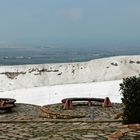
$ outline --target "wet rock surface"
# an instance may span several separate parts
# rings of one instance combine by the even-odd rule
[[[54,113],[64,113],[73,116],[73,118],[69,119],[50,119],[45,117],[41,117],[40,115],[41,113],[40,106],[38,106],[27,104],[16,104],[16,106],[10,114],[10,112],[6,113],[0,112],[0,139],[3,140],[38,140],[93,140],[104,140],[108,139],[111,134],[119,130],[121,125],[122,125],[121,120],[121,118],[120,118],[116,120],[114,119],[114,115],[122,112],[122,109],[123,105],[121,104],[113,104],[113,106],[108,108],[104,108],[101,106],[76,106],[71,110],[63,110],[63,105],[61,104],[50,105],[44,106]],[[130,139],[134,140],[139,137],[140,130],[139,129],[135,130],[133,128],[133,130],[126,133],[125,134],[125,135],[121,137],[122,140],[125,139]],[[91,110],[94,110],[94,118],[92,119],[88,116],[91,112]],[[82,117],[77,117],[77,116],[81,116]]]

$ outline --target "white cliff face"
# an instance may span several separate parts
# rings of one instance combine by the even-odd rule
[[[4,91],[17,89],[24,88],[54,85],[68,84],[81,83],[87,83],[91,82],[104,81],[117,80],[128,77],[129,76],[139,75],[140,73],[140,56],[122,56],[120,57],[115,57],[100,59],[93,60],[88,62],[72,63],[48,64],[34,65],[30,65],[8,66],[0,66],[0,91]]]

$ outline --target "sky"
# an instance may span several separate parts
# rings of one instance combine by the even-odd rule
[[[86,44],[92,46],[99,44],[103,45],[112,44],[131,44],[140,45],[140,0],[0,0],[0,44],[34,44],[41,45],[56,44],[65,46],[73,44],[78,45]]]

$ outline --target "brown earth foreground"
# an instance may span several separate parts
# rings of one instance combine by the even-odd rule
[[[122,111],[123,105],[114,103],[111,107],[105,108],[98,105],[90,107],[86,105],[82,105],[74,106],[72,110],[63,110],[63,105],[61,104],[50,105],[42,107],[28,104],[16,104],[16,106],[11,113],[0,112],[0,140],[108,140],[118,140],[116,139],[123,140],[140,140],[140,124],[132,125],[122,125],[121,115]]]

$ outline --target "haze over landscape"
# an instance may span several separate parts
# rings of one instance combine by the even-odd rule
[[[140,0],[0,0],[0,125],[0,139],[13,140],[13,139],[32,140],[104,140],[111,140],[140,139],[140,125],[139,102],[140,98],[139,94],[140,58]],[[135,124],[122,125],[126,122]]]
[[[26,64],[45,63],[66,62],[81,61],[85,61],[97,58],[101,58],[105,57],[121,55],[136,55],[140,54],[140,12],[140,1],[134,0],[135,1],[128,0],[120,1],[122,0],[115,1],[109,0],[105,1],[99,0],[67,0],[63,0],[59,1],[55,0],[43,0],[39,1],[37,0],[23,1],[13,0],[15,1],[6,0],[0,1],[0,65]]]
[[[4,96],[8,95],[6,91],[27,88],[33,88],[32,92],[35,91],[35,87],[40,87],[38,91],[42,90],[41,86],[52,87],[50,95],[55,94],[57,95],[55,85],[61,85],[56,88],[61,89],[62,94],[65,90],[65,84],[69,84],[69,87],[79,86],[75,84],[79,84],[80,89],[76,89],[76,91],[71,90],[70,96],[74,94],[72,93],[77,91],[76,97],[77,96],[83,95],[82,89],[88,91],[93,86],[89,83],[95,82],[95,89],[96,87],[96,82],[103,81],[102,86],[106,85],[106,95],[103,96],[111,95],[115,97],[109,89],[107,85],[114,82],[113,86],[117,87],[115,92],[120,100],[118,85],[120,82],[114,80],[120,80],[128,76],[139,75],[139,56],[125,56],[128,55],[140,55],[140,7],[140,1],[134,0],[120,0],[116,1],[108,0],[105,1],[101,0],[60,0],[62,1],[54,0],[42,0],[40,1],[36,0],[24,1],[14,0],[12,1],[8,0],[0,1],[0,66],[0,80],[1,84],[0,91]],[[19,97],[13,93],[17,91],[11,91],[11,97]],[[8,66],[10,65],[22,65],[24,66]],[[111,57],[113,56],[124,56],[122,57]],[[48,63],[59,63],[57,64],[46,64]],[[24,65],[25,64],[36,64],[34,65]],[[42,91],[45,97],[46,92]],[[99,89],[95,90],[98,94]],[[27,85],[27,81],[31,82]],[[25,103],[27,98],[24,99]],[[76,62],[74,63],[68,63],[70,62]],[[83,82],[86,85],[82,85]]]

